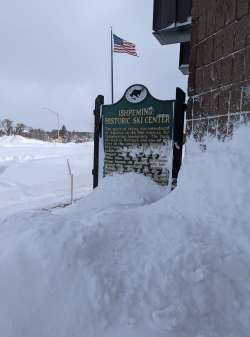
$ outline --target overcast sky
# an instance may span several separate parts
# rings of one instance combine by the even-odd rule
[[[95,98],[98,94],[104,94],[106,103],[110,103],[110,28],[111,24],[115,34],[137,45],[139,58],[123,54],[114,54],[115,100],[119,99],[130,84],[139,83],[146,85],[152,94],[157,98],[166,99],[174,98],[176,85],[186,90],[187,77],[183,76],[178,69],[178,62],[179,46],[161,46],[152,34],[153,0],[101,0],[97,1],[73,0],[2,0],[0,6],[0,120],[6,117],[10,118],[16,122],[22,122],[30,126],[48,129],[56,128],[56,117],[41,107],[48,107],[61,113],[61,122],[69,129],[92,131],[93,125],[93,116],[92,112]]]

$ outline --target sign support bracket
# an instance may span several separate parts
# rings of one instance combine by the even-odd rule
[[[186,96],[183,90],[177,87],[176,90],[175,115],[174,113],[174,124],[173,147],[173,157],[172,180],[172,189],[174,189],[177,185],[178,174],[181,166],[182,160],[183,139],[184,137],[184,117],[185,119],[184,113],[186,109],[186,105],[185,102]]]
[[[101,113],[101,107],[104,103],[104,96],[100,95],[98,95],[95,101],[94,118],[95,118],[94,127],[94,158],[92,174],[93,176],[93,188],[95,188],[98,186],[99,166],[99,141],[100,133]]]

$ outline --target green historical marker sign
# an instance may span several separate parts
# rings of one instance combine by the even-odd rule
[[[127,89],[121,100],[114,104],[110,105],[102,105],[102,112],[103,142],[104,150],[103,176],[111,175],[115,173],[120,173],[135,172],[148,176],[161,185],[171,185],[173,158],[173,136],[174,120],[175,100],[159,100],[153,97],[145,86],[141,85],[133,85]]]

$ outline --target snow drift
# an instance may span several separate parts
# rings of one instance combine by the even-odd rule
[[[0,137],[0,146],[7,146],[28,145],[32,145],[37,144],[39,145],[44,144],[48,144],[52,145],[50,143],[39,140],[27,138],[19,135],[8,136],[4,135],[5,136]]]
[[[93,143],[73,144],[75,143],[59,144],[54,144],[28,139],[17,138],[12,142],[10,137],[0,137],[0,219],[5,214],[13,214],[17,209],[21,210],[42,207],[46,207],[52,204],[65,203],[69,202],[70,198],[70,191],[69,176],[67,164],[67,160],[69,160],[74,177],[74,197],[78,198],[89,193],[92,189],[92,177],[91,173],[93,153]]]
[[[57,337],[202,337],[248,337],[250,329],[250,211],[249,207],[250,191],[250,154],[247,146],[250,142],[250,127],[241,127],[232,140],[223,143],[207,140],[207,152],[201,152],[196,143],[189,141],[178,188],[167,196],[164,190],[145,178],[137,175],[117,176],[105,179],[102,186],[70,208],[47,211],[37,211],[16,214],[1,221],[0,230],[0,335],[6,337]]]

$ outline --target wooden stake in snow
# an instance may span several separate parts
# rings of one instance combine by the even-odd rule
[[[71,200],[70,204],[74,203],[73,202],[73,193],[74,183],[74,179],[71,169],[70,164],[68,158],[67,160],[67,164],[70,177],[71,194]]]

